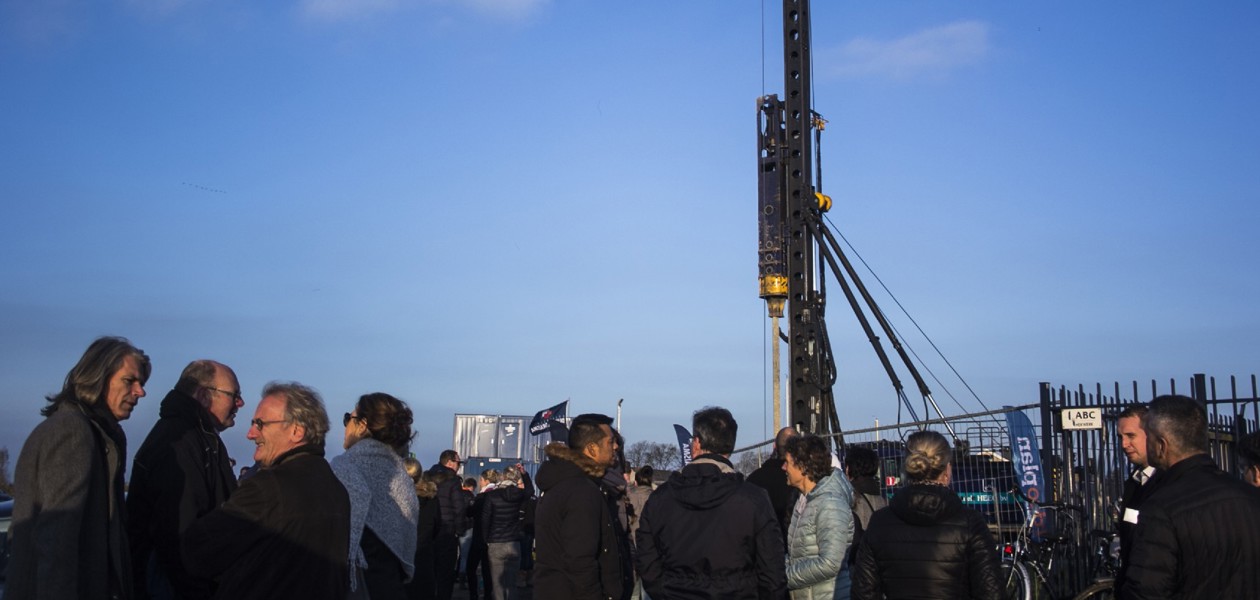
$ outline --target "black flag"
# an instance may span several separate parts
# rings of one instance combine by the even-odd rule
[[[551,430],[554,422],[562,425],[567,416],[567,408],[568,400],[559,404],[544,410],[538,412],[533,418],[530,424],[529,430],[532,435],[537,435]]]
[[[685,466],[690,463],[693,457],[691,455],[691,446],[692,434],[686,428],[681,425],[675,424],[674,427],[678,441],[680,452],[682,465]]]

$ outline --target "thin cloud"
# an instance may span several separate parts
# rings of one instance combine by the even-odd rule
[[[362,18],[395,11],[410,7],[425,5],[442,8],[465,8],[482,15],[505,20],[520,20],[528,18],[550,3],[550,0],[301,0],[301,12],[308,17],[325,21],[338,21]]]
[[[880,77],[901,80],[944,77],[959,69],[982,62],[990,52],[989,25],[978,21],[962,21],[924,30],[892,40],[880,40],[865,37],[854,39],[838,49],[821,52],[817,64],[821,75],[832,78]]]

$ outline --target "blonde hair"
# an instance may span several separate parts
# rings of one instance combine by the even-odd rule
[[[500,480],[501,477],[499,471],[494,469],[490,469],[485,471],[481,474],[481,478],[485,480],[488,483],[493,484],[497,484]]]
[[[927,482],[937,480],[944,472],[946,468],[952,461],[952,453],[949,443],[945,437],[939,433],[932,431],[921,431],[908,436],[906,443],[906,449],[907,455],[904,466],[906,476],[912,482]]]

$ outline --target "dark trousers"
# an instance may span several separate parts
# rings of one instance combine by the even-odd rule
[[[437,535],[434,545],[434,554],[435,558],[434,565],[435,595],[438,600],[451,600],[457,572],[459,542],[457,536],[453,533],[444,531]]]
[[[481,536],[474,536],[471,544],[468,558],[466,564],[466,578],[470,600],[476,600],[482,596],[478,596],[478,577],[485,591],[484,597],[489,599],[493,583],[488,560],[487,545]],[[481,572],[478,576],[479,567]]]

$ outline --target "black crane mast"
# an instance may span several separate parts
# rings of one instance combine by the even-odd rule
[[[826,272],[831,272],[873,347],[901,403],[917,422],[918,417],[867,313],[867,309],[910,373],[923,397],[925,412],[930,405],[940,412],[926,384],[889,323],[822,218],[831,207],[831,198],[822,193],[819,145],[825,122],[812,108],[811,30],[809,0],[783,0],[784,98],[769,94],[758,99],[759,270],[760,296],[766,300],[771,318],[788,317],[789,370],[788,385],[788,422],[804,433],[842,435],[832,390],[837,374],[826,326]]]

